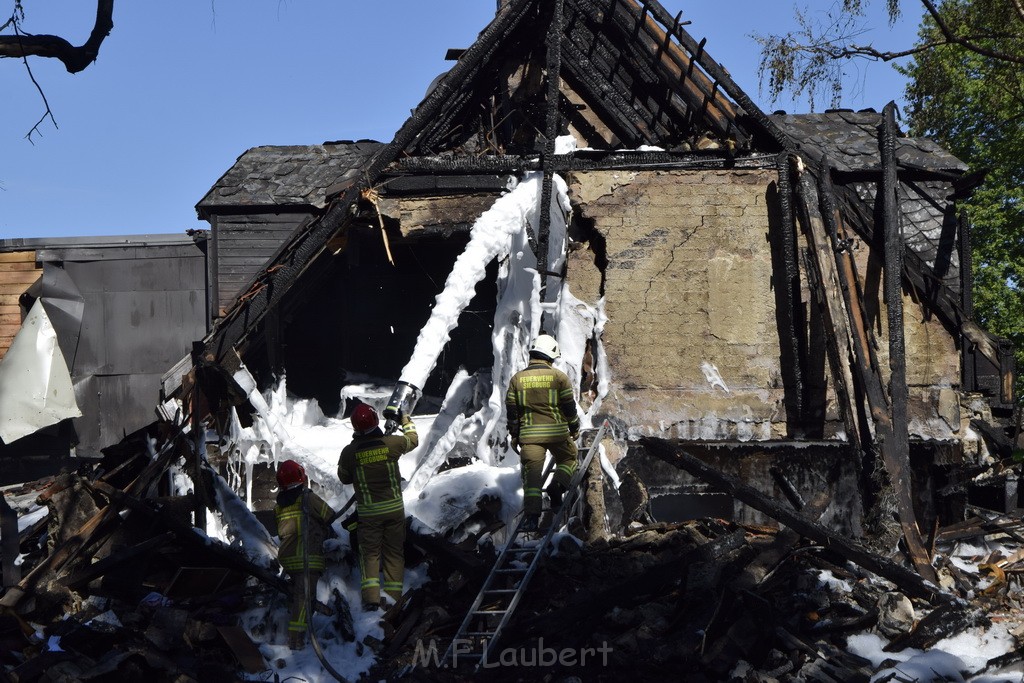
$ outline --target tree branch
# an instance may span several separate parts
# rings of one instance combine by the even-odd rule
[[[96,22],[88,40],[78,48],[62,37],[53,35],[40,35],[36,36],[19,34],[0,36],[0,57],[24,58],[31,56],[55,58],[61,61],[69,73],[79,73],[96,60],[101,44],[113,28],[112,12],[114,0],[97,0]],[[6,25],[13,23],[17,27],[18,21],[13,17]]]
[[[1024,56],[1015,55],[999,51],[991,50],[972,42],[971,37],[960,37],[947,24],[932,0],[921,0],[921,1],[943,35],[949,43],[956,44],[974,53],[991,58],[1016,64],[1024,64]],[[1021,6],[1019,0],[1013,1],[1024,22],[1024,10]]]

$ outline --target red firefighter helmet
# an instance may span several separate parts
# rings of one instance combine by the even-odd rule
[[[357,434],[362,434],[372,430],[379,426],[379,419],[374,409],[370,405],[363,403],[359,403],[354,409],[350,417],[353,428]]]
[[[276,474],[277,482],[281,488],[286,489],[294,487],[302,484],[306,481],[306,477],[304,469],[300,464],[293,460],[286,460],[279,465]]]

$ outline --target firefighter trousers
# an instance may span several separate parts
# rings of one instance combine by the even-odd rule
[[[379,604],[381,589],[396,600],[403,594],[404,568],[404,545],[406,533],[406,521],[403,509],[397,513],[373,517],[360,517],[357,530],[361,572],[361,597],[364,605]],[[382,585],[380,576],[382,572],[384,580]]]
[[[577,450],[574,440],[568,436],[561,441],[539,444],[521,444],[520,449],[521,465],[524,494],[524,515],[540,515],[542,508],[541,489],[545,456],[547,451],[551,452],[555,462],[553,481],[567,489],[577,465]]]
[[[303,638],[308,628],[309,617],[307,613],[306,594],[305,585],[306,587],[307,574],[301,570],[294,570],[289,572],[292,579],[290,601],[290,618],[288,629],[290,638]],[[318,569],[309,569],[308,578],[310,594],[315,603],[316,595],[317,585],[322,572]]]

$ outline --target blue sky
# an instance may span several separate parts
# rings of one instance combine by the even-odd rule
[[[494,15],[496,0],[310,0],[287,2],[280,0],[120,0],[115,4],[114,29],[102,46],[98,61],[79,74],[69,75],[57,60],[31,59],[30,66],[48,100],[59,128],[46,120],[31,145],[24,137],[45,109],[20,60],[0,59],[0,91],[5,92],[0,120],[0,238],[167,233],[210,227],[196,218],[194,206],[245,149],[260,145],[315,144],[330,140],[361,139],[390,140],[436,76],[453,65],[443,60],[447,48],[467,48]],[[673,16],[681,10],[694,38],[707,37],[707,50],[765,110],[809,111],[807,103],[767,102],[758,87],[759,50],[749,34],[787,31],[794,25],[792,4],[783,0],[733,0],[726,2],[662,0]],[[36,34],[55,33],[81,45],[94,24],[95,4],[87,0],[48,0],[44,3],[26,2],[26,30]],[[903,80],[884,63],[854,67],[844,107],[879,109],[891,99],[901,103]],[[919,19],[917,3],[905,3],[914,14],[891,29],[883,23],[864,39],[892,49],[911,42]],[[828,0],[809,0],[811,11],[833,8]],[[882,13],[881,0],[874,0],[876,15]]]

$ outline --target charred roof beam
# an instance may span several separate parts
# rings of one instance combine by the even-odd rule
[[[392,142],[379,150],[360,170],[361,182],[352,184],[332,200],[330,206],[318,220],[298,228],[285,249],[270,261],[268,267],[257,276],[248,292],[242,295],[226,317],[205,340],[205,354],[219,360],[232,348],[243,343],[248,335],[272,307],[278,304],[285,293],[303,274],[307,266],[338,231],[344,229],[353,216],[352,210],[360,196],[361,190],[375,183],[383,171],[403,153],[412,147],[429,122],[436,118],[453,93],[496,49],[498,38],[510,34],[535,5],[535,0],[511,0],[481,33],[479,38],[438,84],[396,134]]]

